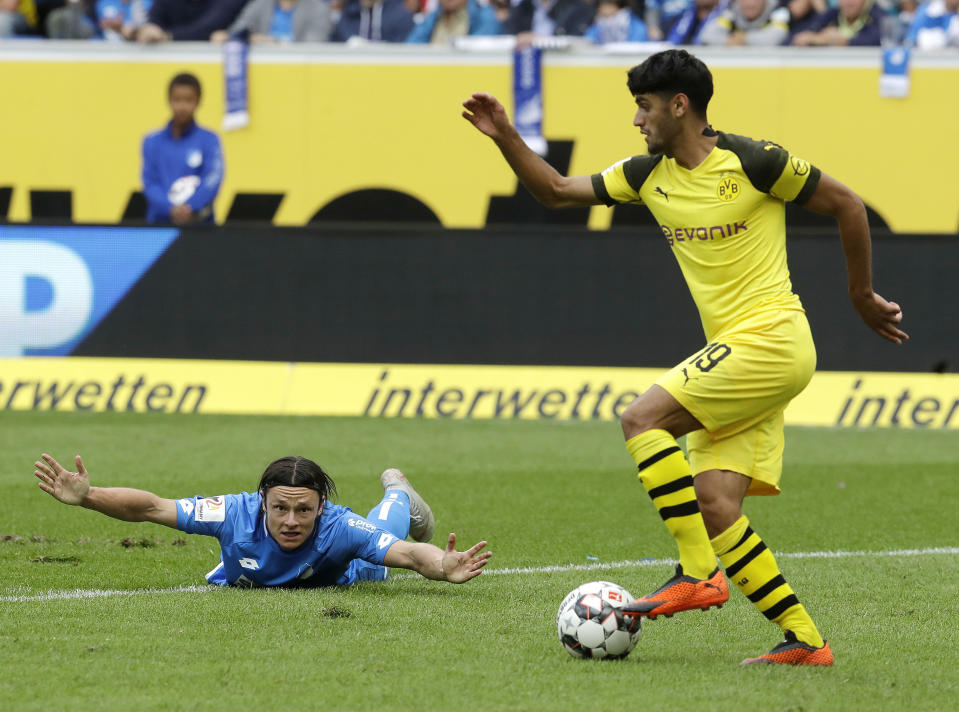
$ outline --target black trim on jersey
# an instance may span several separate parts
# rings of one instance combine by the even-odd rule
[[[805,204],[812,196],[818,186],[821,176],[821,170],[814,166],[810,166],[810,174],[801,190],[793,200],[793,202],[801,206]]]
[[[779,178],[789,158],[788,152],[777,145],[767,141],[761,141],[737,135],[718,132],[717,148],[731,151],[739,157],[744,173],[756,189],[768,194]]]
[[[591,176],[592,185],[597,198],[603,203],[608,206],[611,207],[617,204],[617,202],[611,198],[605,186],[605,183],[602,174],[597,173]]]
[[[623,166],[625,178],[634,191],[638,194],[642,186],[653,170],[663,158],[663,154],[657,154],[653,155],[643,155],[635,156],[627,160]]]
[[[719,132],[716,131],[711,125],[707,125],[702,131],[702,135],[710,137],[717,136]]]

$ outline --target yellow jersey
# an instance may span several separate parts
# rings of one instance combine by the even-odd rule
[[[604,204],[637,203],[648,206],[676,257],[698,309],[708,342],[746,317],[759,312],[785,309],[802,311],[801,301],[793,292],[786,260],[784,200],[804,204],[814,192],[822,174],[817,168],[775,144],[707,129],[707,135],[717,135],[717,144],[703,162],[690,171],[664,155],[640,155],[622,160],[591,178],[595,193]]]

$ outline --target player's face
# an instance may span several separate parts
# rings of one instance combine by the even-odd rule
[[[185,125],[190,123],[193,119],[199,103],[199,98],[195,89],[191,86],[179,85],[174,85],[171,90],[169,96],[169,103],[173,116],[174,123],[178,125]]]
[[[268,532],[283,550],[293,550],[302,545],[309,537],[313,531],[321,504],[319,494],[314,490],[301,487],[277,486],[267,489],[264,500],[264,507]]]
[[[672,115],[669,109],[669,102],[656,94],[646,93],[634,95],[637,110],[633,122],[641,131],[645,137],[649,154],[658,154],[663,153],[670,155],[670,147],[673,139],[679,132],[678,123]]]

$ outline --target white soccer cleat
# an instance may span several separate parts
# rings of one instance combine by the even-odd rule
[[[381,483],[384,490],[399,489],[408,495],[410,502],[410,535],[416,542],[427,542],[431,540],[434,534],[435,520],[431,509],[425,501],[413,488],[406,477],[399,469],[389,468],[381,474]]]

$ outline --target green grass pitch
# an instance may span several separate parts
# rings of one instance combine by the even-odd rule
[[[739,710],[948,710],[959,701],[959,552],[958,437],[949,431],[789,429],[782,496],[747,500],[747,513],[835,650],[833,669],[741,668],[740,659],[766,651],[780,636],[736,590],[725,608],[646,622],[638,648],[624,661],[578,661],[566,655],[555,636],[554,616],[566,592],[588,580],[609,579],[640,596],[670,576],[675,547],[638,482],[616,424],[12,413],[0,414],[0,710],[233,710],[237,709],[422,710],[732,709]],[[484,537],[495,554],[486,574],[461,587],[401,574],[385,583],[312,591],[210,589],[202,576],[218,562],[216,541],[148,524],[128,524],[57,503],[36,487],[31,464],[45,450],[67,463],[80,452],[96,484],[147,488],[169,498],[253,489],[266,463],[278,456],[300,453],[319,462],[333,474],[343,502],[364,515],[381,497],[378,475],[387,465],[401,467],[437,512],[437,541],[453,529],[464,547]],[[123,591],[89,598],[42,597],[46,592]],[[835,557],[803,555],[828,551],[847,552]]]

